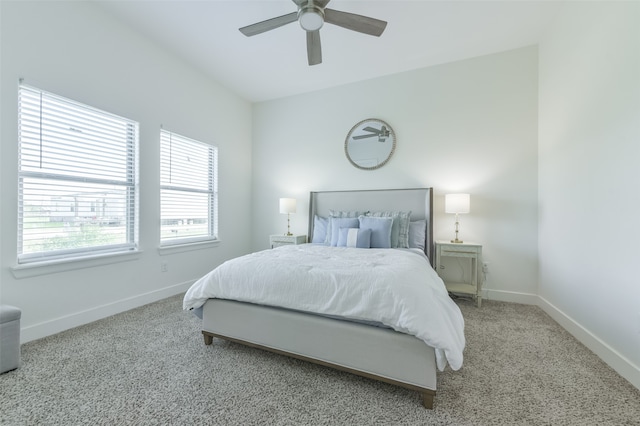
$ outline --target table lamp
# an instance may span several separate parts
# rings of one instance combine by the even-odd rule
[[[279,201],[280,214],[287,214],[287,232],[285,235],[289,236],[294,235],[290,231],[290,213],[296,213],[296,199],[290,198],[280,198]]]
[[[450,241],[453,243],[463,243],[463,241],[458,239],[459,225],[459,214],[464,214],[469,213],[470,209],[470,194],[445,194],[445,213],[455,213],[455,239]]]

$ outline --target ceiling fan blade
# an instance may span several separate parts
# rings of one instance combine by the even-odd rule
[[[386,28],[387,22],[373,18],[341,11],[337,11],[332,9],[324,9],[324,18],[325,22],[365,34],[376,36],[380,36]]]
[[[253,36],[285,25],[293,22],[297,21],[297,12],[292,12],[292,13],[256,23],[251,25],[246,26],[239,29],[245,36]]]
[[[312,65],[321,64],[322,60],[321,44],[319,30],[307,32],[307,46],[308,62],[310,66]]]

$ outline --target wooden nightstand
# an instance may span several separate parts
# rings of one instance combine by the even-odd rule
[[[439,275],[443,278],[444,274],[441,272],[444,267],[441,260],[446,257],[470,259],[471,267],[471,277],[470,282],[455,282],[445,280],[445,284],[448,291],[452,293],[465,294],[471,295],[476,299],[478,307],[481,307],[482,296],[481,293],[483,281],[482,276],[482,245],[473,243],[453,243],[446,241],[436,241],[435,246],[435,268]]]
[[[307,242],[307,235],[285,235],[279,234],[281,235],[270,235],[270,244],[271,248],[273,248],[285,245],[292,245],[303,244]]]

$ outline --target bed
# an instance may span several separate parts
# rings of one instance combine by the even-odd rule
[[[185,295],[184,309],[195,310],[201,319],[205,345],[212,345],[214,337],[236,342],[301,359],[418,391],[426,408],[433,408],[436,386],[436,373],[447,365],[454,369],[461,368],[464,343],[464,322],[458,308],[449,298],[443,283],[432,268],[433,251],[432,190],[428,188],[412,189],[310,192],[309,209],[309,239],[319,238],[321,226],[327,225],[319,220],[330,216],[359,217],[361,225],[371,215],[373,223],[399,223],[397,212],[410,213],[410,222],[426,224],[411,231],[424,232],[424,239],[418,238],[420,248],[370,248],[332,247],[330,239],[347,235],[368,236],[369,229],[348,232],[346,227],[329,226],[323,242],[265,250],[225,262],[195,283]],[[395,278],[387,278],[380,272],[388,270]],[[402,245],[402,230],[395,244]],[[331,224],[346,223],[336,219],[330,219]],[[403,285],[411,281],[421,281],[416,285]],[[387,220],[395,211],[393,221]],[[281,300],[283,293],[290,299]]]

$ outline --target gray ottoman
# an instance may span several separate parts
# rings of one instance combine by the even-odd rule
[[[20,326],[21,310],[16,307],[8,305],[0,305],[0,373],[2,373],[18,368],[20,363]]]

